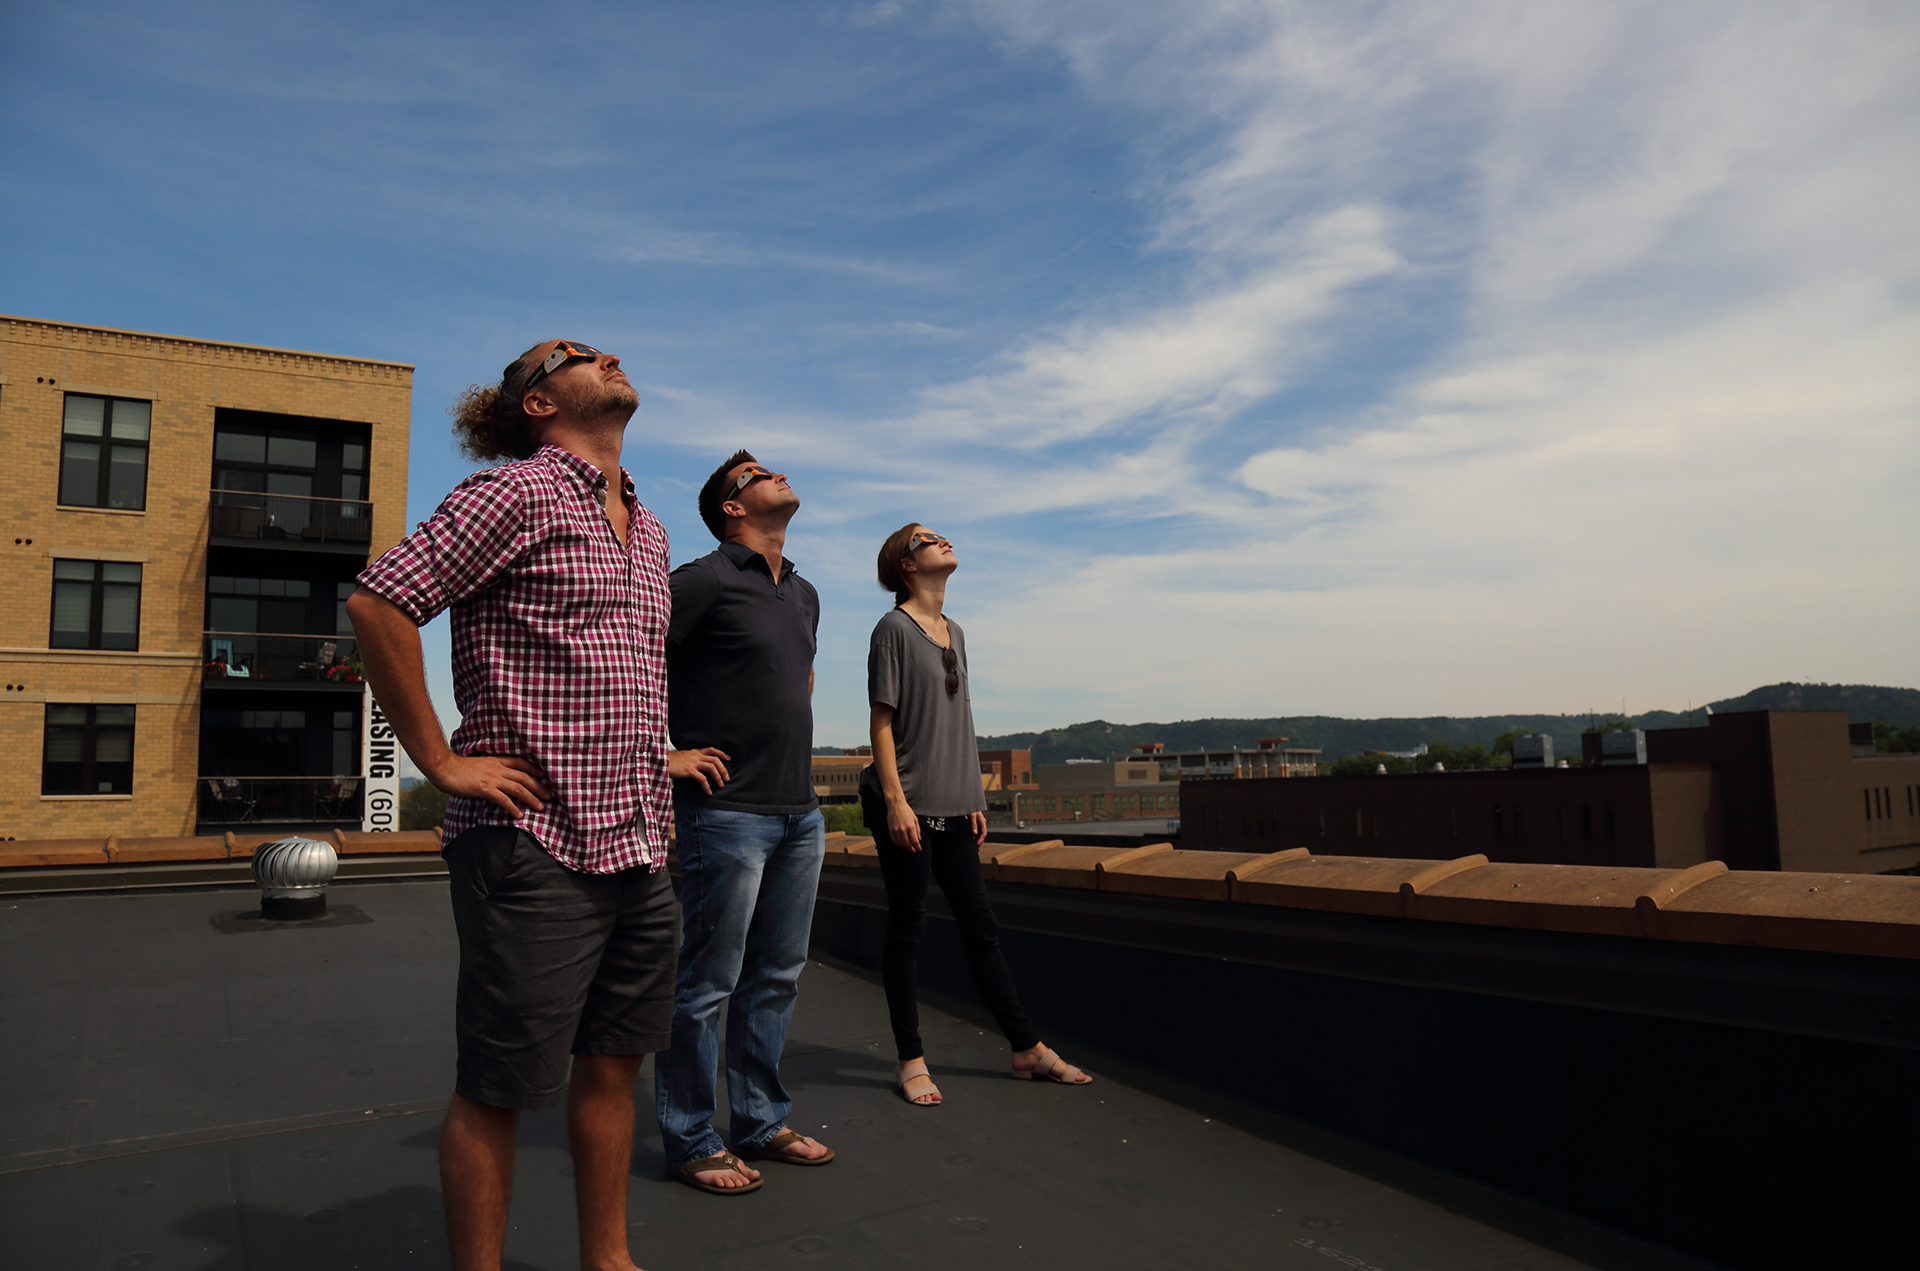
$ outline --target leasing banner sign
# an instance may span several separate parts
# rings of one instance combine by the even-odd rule
[[[363,771],[366,782],[362,832],[390,832],[398,830],[400,789],[398,744],[391,726],[377,702],[369,685],[366,690],[363,714]]]

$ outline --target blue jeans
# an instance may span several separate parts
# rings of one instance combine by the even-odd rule
[[[716,809],[676,799],[677,852],[682,874],[683,943],[680,952],[670,1048],[657,1054],[656,1107],[668,1167],[718,1154],[725,1146],[710,1122],[715,1112],[720,1006],[728,998],[726,1063],[733,1144],[755,1149],[775,1137],[793,1107],[779,1076],[779,1063],[807,951],[824,845],[824,819],[818,810],[799,815],[762,814]]]

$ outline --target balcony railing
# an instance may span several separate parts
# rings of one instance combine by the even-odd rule
[[[284,822],[360,822],[362,815],[363,777],[338,775],[317,777],[234,777],[202,776],[199,782],[199,820],[202,825]]]
[[[365,501],[330,499],[216,489],[211,492],[209,535],[215,538],[233,538],[321,545],[360,546],[370,542],[372,504]]]
[[[205,680],[223,680],[360,684],[361,676],[356,642],[352,637],[207,631],[203,637],[203,673]]]

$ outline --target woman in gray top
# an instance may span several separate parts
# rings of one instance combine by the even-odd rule
[[[925,902],[930,874],[939,884],[953,912],[975,981],[1012,1048],[1012,1076],[1025,1079],[1041,1077],[1065,1084],[1086,1084],[1092,1078],[1060,1059],[1040,1041],[1021,1004],[1000,949],[996,922],[985,893],[977,851],[986,838],[985,805],[969,698],[965,641],[960,626],[943,615],[945,584],[958,565],[951,542],[916,523],[897,529],[883,544],[878,557],[878,581],[895,595],[896,607],[880,619],[872,634],[868,668],[873,762],[861,775],[863,814],[876,842],[890,909],[881,970],[899,1057],[895,1086],[908,1101],[925,1107],[942,1100],[927,1070],[917,1017],[917,954],[926,919]]]

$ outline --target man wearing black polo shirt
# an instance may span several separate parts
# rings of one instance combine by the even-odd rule
[[[703,1191],[735,1195],[760,1185],[749,1159],[823,1166],[833,1152],[784,1125],[792,1105],[777,1071],[807,947],[824,842],[823,822],[811,784],[811,690],[819,611],[817,592],[783,556],[786,528],[800,504],[785,475],[769,471],[741,450],[714,472],[697,496],[700,515],[721,546],[671,574],[673,610],[667,641],[670,733],[680,748],[713,747],[726,757],[720,773],[676,780],[674,798],[684,924],[670,1049],[658,1055],[656,1100],[669,1174]],[[713,1127],[721,1002],[728,999],[726,1067],[734,1149],[728,1153]]]

